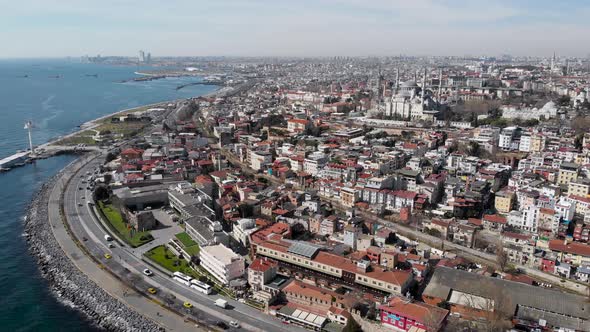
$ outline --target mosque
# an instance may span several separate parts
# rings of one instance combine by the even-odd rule
[[[382,111],[384,116],[389,117],[397,118],[401,120],[417,121],[418,120],[433,121],[438,113],[439,103],[433,97],[431,91],[426,90],[426,71],[422,81],[422,88],[415,81],[411,80],[404,82],[400,85],[398,79],[396,79],[391,99],[385,101],[384,109]]]

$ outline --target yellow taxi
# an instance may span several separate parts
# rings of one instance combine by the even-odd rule
[[[106,253],[105,252],[104,257],[107,259],[111,259],[112,257],[110,254]]]
[[[184,302],[183,305],[185,308],[189,308],[189,309],[193,307],[193,305],[189,302]]]
[[[157,289],[153,287],[151,287],[146,290],[151,294],[155,294],[157,293]]]

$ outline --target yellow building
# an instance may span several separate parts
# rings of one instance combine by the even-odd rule
[[[558,185],[569,185],[570,182],[577,180],[580,168],[578,164],[565,162],[560,165],[560,167],[557,182]]]
[[[515,196],[513,192],[509,191],[500,191],[496,193],[495,198],[495,208],[498,212],[503,213],[508,213],[511,211],[515,201]]]
[[[540,152],[544,150],[545,144],[545,137],[537,134],[532,136],[531,135],[530,152]]]
[[[357,200],[356,190],[352,188],[344,187],[340,189],[340,198],[342,205],[349,207],[353,207]]]
[[[588,194],[590,194],[590,179],[579,179],[568,183],[568,195],[574,195],[583,197],[587,197]]]

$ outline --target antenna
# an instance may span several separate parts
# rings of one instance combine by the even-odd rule
[[[33,124],[32,121],[27,121],[25,124],[24,129],[27,129],[28,131],[28,135],[30,150],[31,153],[33,153],[32,133]]]

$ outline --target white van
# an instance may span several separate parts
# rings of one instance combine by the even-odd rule
[[[104,234],[104,239],[107,241],[112,241],[112,237],[110,235],[106,234],[105,236]]]

